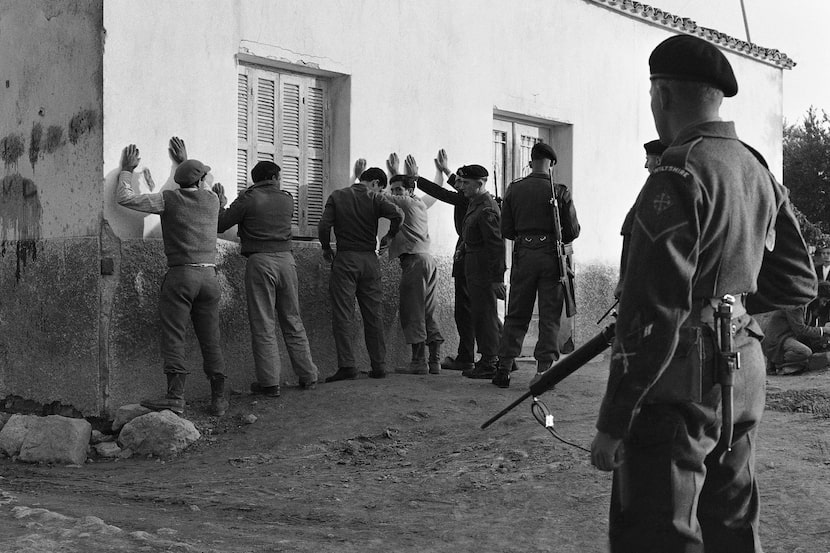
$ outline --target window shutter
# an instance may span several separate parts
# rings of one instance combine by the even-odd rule
[[[325,179],[324,169],[325,165],[326,139],[325,116],[325,90],[315,84],[307,87],[306,101],[305,103],[307,120],[306,129],[306,187],[305,207],[306,215],[304,223],[308,228],[316,227],[322,214],[323,208],[323,194]]]
[[[244,73],[238,74],[238,104],[237,108],[238,116],[238,139],[237,162],[237,191],[240,192],[246,188],[248,184],[249,134],[249,97],[250,93],[248,85],[248,75]]]

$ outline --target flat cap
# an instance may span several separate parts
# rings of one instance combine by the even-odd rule
[[[648,142],[643,145],[647,155],[654,155],[659,156],[663,154],[667,147],[658,140],[653,140]]]
[[[553,148],[549,145],[542,142],[538,142],[532,147],[531,152],[531,160],[540,159],[544,159],[546,158],[551,160],[553,164],[556,164],[557,160],[556,154]]]
[[[461,178],[472,179],[481,179],[489,177],[489,173],[487,169],[480,165],[474,164],[472,165],[466,165],[460,168],[457,173],[457,176]]]
[[[738,87],[731,65],[722,52],[714,45],[702,39],[688,35],[676,35],[663,41],[654,49],[649,58],[649,63],[651,78],[692,81],[706,83],[723,91],[725,97],[731,97],[737,95]]]
[[[195,159],[187,159],[176,168],[174,175],[174,180],[177,184],[185,186],[194,184],[200,180],[205,175],[211,171],[210,167]]]

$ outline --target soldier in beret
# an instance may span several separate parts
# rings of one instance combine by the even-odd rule
[[[472,369],[463,370],[462,375],[476,379],[492,379],[496,374],[501,326],[497,309],[497,301],[505,298],[506,290],[503,280],[503,274],[505,270],[504,245],[500,229],[500,210],[494,198],[485,188],[489,173],[482,165],[467,165],[459,169],[457,173],[463,192],[469,203],[462,224],[462,241],[458,253],[464,260],[464,270],[470,298],[471,313],[475,329],[475,339],[481,356]]]
[[[510,295],[499,350],[499,369],[492,383],[500,387],[509,387],[510,368],[521,351],[538,295],[539,327],[538,338],[534,352],[537,363],[537,373],[546,371],[560,356],[560,344],[564,342],[560,333],[564,310],[565,291],[560,280],[557,245],[557,233],[552,194],[556,195],[563,242],[569,244],[579,235],[580,227],[570,192],[565,185],[552,183],[550,170],[557,158],[552,146],[539,142],[532,147],[530,165],[532,172],[526,177],[511,183],[505,193],[501,214],[501,231],[504,238],[514,241],[513,260],[510,277]],[[570,331],[563,331],[564,338],[570,338]]]
[[[646,160],[644,168],[646,168],[651,175],[660,164],[660,158],[667,147],[658,139],[647,142],[643,145],[646,153]]]
[[[724,55],[710,42],[680,34],[661,42],[650,55],[652,113],[661,142],[668,145],[660,165],[647,180],[636,202],[629,246],[621,265],[622,288],[608,383],[597,422],[597,432],[592,445],[592,463],[601,470],[614,471],[609,524],[609,541],[613,552],[760,552],[758,487],[754,465],[756,436],[764,405],[765,365],[760,343],[761,331],[751,314],[808,304],[816,294],[816,276],[784,187],[777,183],[760,155],[738,139],[732,122],[721,121],[719,111],[723,98],[736,95],[738,88],[731,66]],[[735,297],[723,344],[713,330],[716,310],[727,311],[726,294]],[[729,371],[717,351],[731,346],[740,356],[740,370]],[[734,419],[723,421],[723,406],[732,403],[724,374],[734,375]]]

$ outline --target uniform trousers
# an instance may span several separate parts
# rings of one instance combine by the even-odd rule
[[[413,253],[399,256],[402,271],[399,289],[399,309],[401,323],[405,340],[409,344],[443,342],[444,340],[434,316],[437,304],[436,297],[436,289],[438,280],[437,271],[437,264],[431,255],[423,253]]]
[[[724,444],[719,443],[722,432],[720,386],[715,384],[705,394],[702,402],[645,404],[635,419],[629,434],[623,443],[623,463],[614,473],[609,523],[610,549],[612,553],[757,553],[761,551],[758,531],[759,511],[759,495],[755,472],[755,450],[757,431],[765,404],[765,365],[759,341],[742,329],[735,334],[735,346],[741,355],[741,369],[735,372],[734,397],[734,435],[731,452],[727,452]],[[713,345],[707,348],[705,367],[712,368],[715,354]]]
[[[558,360],[560,353],[558,344],[560,327],[564,301],[564,289],[560,282],[558,266],[555,249],[548,247],[532,249],[520,246],[520,242],[516,241],[510,278],[510,287],[507,311],[498,354],[502,358],[517,358],[520,354],[533,312],[534,305],[538,295],[539,327],[538,338],[533,355],[537,361],[546,364]]]
[[[465,256],[464,264],[466,280],[470,303],[470,312],[474,327],[476,344],[479,352],[482,356],[493,357],[497,356],[502,326],[498,313],[497,298],[492,286],[493,282],[487,269],[490,263],[485,252],[468,252]]]
[[[476,334],[467,282],[464,272],[463,257],[454,264],[461,266],[453,269],[454,279],[454,298],[455,302],[454,317],[459,338],[459,343],[456,361],[460,363],[473,363],[475,359],[475,346]]]
[[[311,383],[317,381],[318,371],[311,357],[309,342],[299,310],[298,287],[295,259],[290,251],[253,253],[247,258],[245,278],[245,285],[255,371],[257,382],[264,387],[279,385],[281,363],[275,326],[278,322],[292,366],[301,383]]]
[[[374,251],[337,251],[332,264],[329,288],[332,310],[332,325],[337,353],[339,367],[356,367],[353,349],[355,327],[354,322],[354,301],[356,296],[363,321],[365,342],[373,371],[385,371],[386,348],[384,334],[382,310],[383,295],[378,258]]]
[[[204,373],[209,377],[224,376],[225,366],[221,345],[219,318],[219,310],[220,290],[215,267],[173,266],[168,269],[161,287],[159,302],[159,311],[161,327],[161,351],[165,374],[188,374],[186,367],[186,333],[189,319],[191,321],[202,353]]]

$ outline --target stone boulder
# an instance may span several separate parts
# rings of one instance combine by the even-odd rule
[[[26,434],[20,447],[19,460],[26,462],[41,463],[70,464],[82,464],[86,461],[89,442],[92,430],[91,424],[84,419],[63,417],[59,415],[52,415],[45,417],[40,417],[38,423],[31,427]]]
[[[192,422],[179,417],[171,411],[166,410],[159,412],[152,412],[135,418],[123,426],[119,435],[118,442],[123,449],[128,449],[139,455],[151,455],[165,458],[174,456],[199,439],[201,435]]]
[[[29,429],[39,424],[41,417],[34,415],[13,414],[0,431],[0,452],[10,457],[18,455],[22,444]]]
[[[9,419],[14,415],[10,414],[12,413],[0,412],[0,430],[4,426]]]
[[[112,431],[116,433],[127,423],[135,418],[151,412],[151,410],[144,407],[139,404],[127,404],[118,408],[115,418],[112,424]]]
[[[120,447],[114,442],[101,442],[94,445],[93,448],[96,453],[99,457],[110,459],[114,458],[119,457],[122,451]]]

